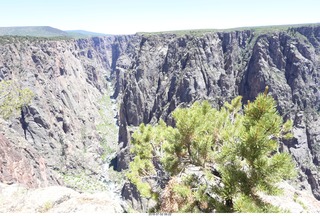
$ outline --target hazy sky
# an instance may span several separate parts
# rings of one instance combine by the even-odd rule
[[[250,26],[309,23],[313,23],[320,22],[320,0],[206,0],[0,0],[0,26],[50,26],[64,30],[68,30],[81,29],[91,31],[114,34],[131,34],[143,31],[162,31],[188,29],[219,28],[226,28]]]

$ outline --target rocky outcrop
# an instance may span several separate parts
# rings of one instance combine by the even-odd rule
[[[270,203],[275,206],[277,206],[286,211],[292,213],[320,213],[320,208],[319,201],[311,194],[306,191],[302,191],[298,189],[296,189],[292,186],[285,182],[283,182],[279,184],[279,186],[284,192],[284,193],[278,196],[273,196],[260,193],[260,196],[265,202]]]
[[[57,184],[62,184],[63,182],[58,180],[53,174],[51,170],[47,169],[44,158],[23,140],[22,139],[20,144],[24,145],[19,148],[12,143],[8,140],[0,133],[0,153],[1,157],[0,162],[0,182],[8,184],[12,184],[16,182],[27,186],[31,188],[41,187],[48,186],[49,181],[53,182]]]
[[[117,96],[120,102],[119,141],[123,143],[123,149],[118,155],[118,170],[127,169],[129,159],[128,148],[130,138],[133,128],[141,123],[156,123],[161,117],[169,124],[173,124],[170,114],[177,107],[185,107],[197,100],[209,100],[213,106],[218,107],[238,95],[243,95],[244,102],[254,99],[258,93],[263,91],[268,84],[270,92],[277,101],[280,114],[286,119],[291,119],[295,122],[293,131],[295,138],[289,142],[285,142],[283,148],[291,153],[297,162],[300,172],[299,183],[300,187],[312,191],[315,197],[319,200],[319,147],[319,131],[319,109],[320,103],[319,74],[319,27],[303,27],[301,28],[293,28],[283,31],[273,31],[262,33],[258,30],[251,30],[209,33],[201,35],[181,35],[169,34],[137,35],[127,43],[120,53],[113,71],[117,87]]]
[[[7,212],[16,213],[20,212],[27,213],[105,213],[103,214],[112,213],[122,213],[123,209],[121,203],[120,197],[114,195],[107,192],[101,192],[92,194],[84,193],[79,193],[69,188],[58,186],[52,186],[44,188],[30,189],[18,184],[8,185],[0,183],[0,197],[1,201],[0,206],[0,213],[9,213]]]

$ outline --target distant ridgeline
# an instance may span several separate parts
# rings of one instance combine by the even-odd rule
[[[176,109],[191,107],[194,102],[206,101],[217,111],[238,96],[242,96],[241,105],[253,100],[269,86],[269,94],[276,102],[277,111],[284,121],[291,120],[293,124],[293,139],[283,140],[273,135],[267,136],[268,141],[280,141],[280,152],[289,152],[295,161],[298,177],[290,182],[297,192],[290,195],[294,206],[300,205],[298,212],[305,210],[304,206],[314,205],[309,212],[320,212],[320,105],[320,24],[305,25],[253,27],[221,30],[214,29],[143,33],[110,36],[84,31],[64,31],[50,27],[10,27],[0,28],[0,80],[12,80],[16,87],[3,83],[2,94],[19,100],[0,100],[0,104],[8,115],[12,113],[12,103],[17,107],[15,115],[7,119],[0,118],[0,182],[11,184],[20,183],[32,188],[63,184],[79,191],[100,191],[107,182],[126,181],[124,175],[135,155],[133,146],[140,140],[147,147],[136,146],[143,157],[153,157],[155,142],[149,140],[147,128],[144,139],[130,139],[141,124],[155,125],[161,120],[169,127],[174,128],[178,125],[174,115]],[[247,128],[231,126],[208,133],[203,126],[215,126],[210,122],[199,121],[208,117],[192,118],[180,115],[193,126],[197,123],[197,136],[185,130],[195,143],[207,144],[211,139],[222,146],[222,137],[233,133],[229,128],[240,131],[238,137],[228,139],[230,144],[242,141]],[[132,210],[145,211],[152,205],[153,200],[141,197],[129,181],[120,189],[123,199],[132,203]],[[172,181],[163,174],[160,163],[155,160],[148,163],[156,168],[145,181],[156,182],[155,188],[170,188],[169,181],[173,188],[180,180]],[[209,153],[211,148],[190,148],[180,154],[180,145],[167,151],[178,152],[181,156],[181,170],[190,160],[183,155],[191,155],[198,164],[196,156]],[[243,178],[250,178],[250,184],[256,183],[251,177],[261,177],[251,175],[245,160],[240,157],[236,163],[225,162],[226,158],[221,158],[221,170],[229,171],[229,165],[239,166]],[[199,194],[194,200],[179,199],[181,206],[192,203],[207,211],[212,209]],[[227,208],[232,209],[236,199],[228,197],[218,190]],[[26,101],[19,89],[29,89],[33,94],[32,101]],[[218,174],[214,178],[219,180],[219,171],[214,162],[205,168]],[[203,170],[189,166],[186,170],[191,174],[196,172],[202,177]],[[180,139],[178,144],[189,143],[168,132],[169,139],[157,142]],[[195,191],[187,189],[178,190],[180,198]],[[208,120],[217,121],[222,128],[227,124],[214,115]],[[114,175],[109,172],[109,159],[114,169],[119,171]],[[236,192],[250,187],[234,184]],[[159,135],[167,131],[150,129],[151,133]],[[302,199],[304,191],[313,201]],[[167,201],[176,194],[167,193]],[[247,202],[254,196],[241,198]],[[175,162],[169,158],[164,164]],[[260,131],[255,126],[251,133]],[[136,177],[137,172],[133,172],[132,179]],[[118,185],[114,190],[119,194]],[[237,180],[237,176],[227,175]],[[225,154],[229,157],[236,154]],[[303,206],[297,203],[304,201]],[[233,182],[226,179],[225,183]],[[191,181],[195,184],[201,181]],[[264,122],[260,125],[265,128]],[[236,115],[241,117],[241,112]]]
[[[20,36],[41,37],[52,38],[50,37],[81,38],[95,37],[106,36],[112,36],[112,34],[108,34],[93,32],[82,30],[62,30],[48,26],[18,26],[16,27],[0,27],[0,36]],[[137,32],[138,35],[142,35],[147,36],[161,34],[173,34],[178,36],[185,35],[203,35],[207,33],[228,32],[249,30],[257,33],[258,34],[283,31],[289,31],[296,28],[308,26],[311,27],[316,27],[320,25],[319,23],[315,23],[311,24],[307,24],[285,25],[263,26],[244,27],[225,29],[201,29],[179,30],[168,31],[156,32]]]
[[[25,26],[21,27],[0,27],[0,36],[21,36],[42,37],[60,37],[83,38],[97,36],[107,36],[107,34],[91,32],[82,30],[68,30],[64,31],[59,29],[48,26]]]

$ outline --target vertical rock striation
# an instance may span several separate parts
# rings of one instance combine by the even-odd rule
[[[198,100],[209,100],[213,106],[219,107],[239,94],[243,96],[244,102],[251,100],[268,85],[271,93],[278,102],[278,110],[283,117],[294,121],[294,139],[284,142],[283,149],[290,152],[295,159],[300,171],[298,187],[311,191],[320,201],[319,174],[320,146],[320,94],[319,90],[320,70],[320,26],[306,26],[275,30],[254,29],[192,34],[139,34],[128,36],[94,37],[89,39],[67,40],[51,40],[28,38],[2,38],[0,46],[0,79],[12,79],[21,87],[29,87],[36,95],[31,104],[22,109],[20,115],[1,122],[0,151],[2,158],[0,170],[1,181],[23,183],[31,187],[36,187],[63,183],[58,174],[65,173],[75,173],[81,170],[92,176],[99,176],[102,172],[102,155],[104,150],[100,144],[101,136],[97,131],[97,127],[102,121],[99,115],[99,99],[105,94],[111,94],[118,102],[118,120],[119,130],[118,139],[121,150],[118,152],[115,165],[118,171],[126,169],[130,160],[130,137],[136,126],[142,123],[155,124],[160,118],[173,125],[171,114],[176,107],[186,107]],[[18,161],[30,161],[23,166],[17,165]],[[122,191],[130,198],[128,191]]]
[[[101,137],[96,128],[102,122],[99,113],[99,101],[104,94],[109,94],[107,88],[112,59],[111,42],[114,38],[99,38],[72,40],[50,40],[31,38],[19,38],[13,37],[8,41],[2,41],[0,48],[0,79],[11,79],[21,88],[28,87],[34,92],[35,96],[31,104],[22,108],[20,116],[14,116],[6,122],[1,122],[1,143],[6,146],[3,150],[5,157],[1,164],[1,175],[7,172],[19,171],[28,176],[30,169],[21,167],[15,171],[4,164],[12,161],[19,161],[30,160],[25,166],[29,163],[35,168],[31,177],[36,180],[21,181],[13,176],[10,181],[25,183],[29,186],[40,186],[62,183],[60,177],[66,174],[77,174],[84,171],[87,175],[98,177],[102,172],[102,163],[101,156],[104,150],[100,144]],[[47,171],[40,168],[45,167]],[[10,142],[5,141],[6,137]],[[6,152],[6,148],[11,149]]]
[[[284,149],[292,154],[301,170],[299,180],[300,187],[312,191],[315,197],[319,199],[319,141],[319,109],[320,105],[319,80],[319,55],[320,27],[300,27],[264,33],[257,30],[250,30],[209,33],[201,35],[181,35],[169,34],[137,35],[133,38],[123,47],[123,43],[117,42],[123,49],[117,53],[118,58],[113,69],[113,75],[116,79],[117,91],[115,95],[120,100],[120,118],[119,141],[123,143],[122,150],[118,155],[118,170],[126,169],[130,160],[128,148],[131,133],[134,127],[142,123],[156,123],[161,117],[169,124],[174,124],[170,114],[177,107],[185,107],[197,100],[209,100],[214,106],[219,107],[239,94],[243,96],[244,101],[252,100],[269,85],[272,96],[278,101],[278,110],[283,117],[294,121],[294,139],[288,142],[284,142]]]

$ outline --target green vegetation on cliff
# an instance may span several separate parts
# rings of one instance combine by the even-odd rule
[[[0,84],[0,116],[1,116],[6,119],[13,115],[17,114],[18,111],[25,105],[29,104],[31,101],[34,95],[32,91],[30,89],[26,88],[22,89],[17,86],[17,84],[12,81],[1,81]]]
[[[161,120],[157,126],[143,125],[133,134],[131,151],[135,158],[130,164],[128,178],[136,186],[143,197],[151,198],[157,201],[158,206],[153,210],[163,212],[277,212],[282,210],[264,202],[259,196],[260,192],[271,194],[277,194],[281,191],[275,184],[281,181],[293,177],[295,173],[295,167],[289,154],[279,152],[279,140],[291,137],[292,121],[284,122],[276,110],[275,99],[265,93],[259,95],[254,102],[249,102],[242,110],[241,96],[236,97],[230,104],[226,102],[220,110],[212,108],[208,102],[194,103],[191,108],[177,109],[173,112],[175,127],[168,126]]]

